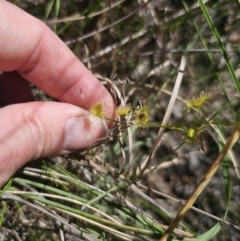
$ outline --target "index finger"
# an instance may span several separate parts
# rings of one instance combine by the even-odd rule
[[[93,105],[100,102],[103,104],[105,114],[108,118],[113,119],[115,105],[114,101],[109,93],[104,87],[96,78],[77,58],[69,49],[44,23],[30,15],[8,2],[0,0],[0,28],[1,32],[0,51],[0,70],[5,71],[18,71],[24,78],[33,83],[49,95],[61,101],[73,104],[88,110]]]

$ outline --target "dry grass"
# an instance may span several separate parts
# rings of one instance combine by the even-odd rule
[[[108,139],[99,146],[65,157],[46,158],[30,164],[19,172],[3,193],[1,205],[4,218],[0,232],[4,240],[75,240],[159,240],[185,202],[191,195],[200,181],[204,178],[215,159],[221,163],[214,176],[209,179],[209,184],[201,190],[199,197],[174,230],[172,240],[183,238],[195,240],[198,235],[208,232],[209,236],[201,236],[202,240],[207,240],[211,235],[213,240],[239,240],[240,207],[238,166],[239,144],[237,139],[232,151],[226,143],[239,123],[239,91],[213,34],[199,5],[193,1],[112,1],[108,0],[90,1],[39,1],[17,1],[18,5],[46,22],[107,87],[114,91],[118,105],[131,105],[131,110],[127,116],[121,117]],[[239,65],[240,61],[239,54],[240,33],[238,32],[239,6],[238,1],[205,1],[205,5],[208,9],[238,80],[240,76]],[[142,105],[146,107],[149,121],[144,128],[137,128],[134,112]],[[185,70],[180,66],[183,55],[186,62]],[[218,155],[223,148],[227,149],[226,156]],[[221,220],[221,225],[216,223]]]

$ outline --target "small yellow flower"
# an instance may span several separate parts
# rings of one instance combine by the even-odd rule
[[[210,95],[207,93],[203,93],[205,94],[201,94],[197,97],[194,97],[189,100],[188,100],[186,104],[188,109],[194,108],[199,109],[201,108],[204,103],[210,99]]]
[[[129,114],[131,110],[131,106],[129,105],[125,105],[127,106],[118,106],[116,110],[116,115],[121,117],[122,115],[123,117],[128,115]]]
[[[103,109],[103,105],[100,101],[99,103],[94,104],[90,109],[91,114],[95,117],[102,119],[106,118],[105,117],[104,111]]]
[[[185,130],[184,131],[184,139],[186,142],[196,144],[198,141],[200,137],[201,132],[203,132],[204,128],[203,126],[199,126],[197,127],[191,127]]]
[[[149,122],[149,116],[148,109],[146,105],[144,105],[138,108],[134,111],[134,116],[135,124],[140,127],[146,127]]]

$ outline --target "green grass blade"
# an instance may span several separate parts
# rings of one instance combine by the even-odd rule
[[[4,201],[3,204],[2,211],[1,209],[0,216],[0,229],[2,227],[5,213],[6,211],[7,206],[7,202]]]
[[[45,11],[45,19],[48,19],[49,16],[51,11],[52,11],[53,6],[54,2],[54,0],[51,0],[48,4]]]
[[[55,17],[57,18],[59,14],[61,3],[61,1],[59,0],[55,0]]]
[[[198,236],[196,239],[198,241],[202,241],[211,240],[221,229],[221,225],[222,224],[218,223],[215,225],[209,230],[203,234]]]
[[[225,48],[223,44],[216,28],[208,11],[205,5],[202,0],[198,0],[198,2],[208,23],[211,29],[216,41],[218,44],[222,54],[223,58],[224,58],[229,71],[234,82],[238,92],[240,95],[240,84],[237,78],[233,67],[230,61]]]

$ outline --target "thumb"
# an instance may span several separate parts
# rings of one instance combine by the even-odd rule
[[[32,102],[30,103],[18,104],[10,105],[0,109],[0,126],[2,127],[0,130],[0,187],[11,177],[11,175],[27,162],[37,158],[51,155],[66,154],[81,149],[85,149],[96,144],[105,137],[107,136],[108,132],[107,126],[103,120],[91,118],[91,114],[87,111],[70,104],[53,102]]]

